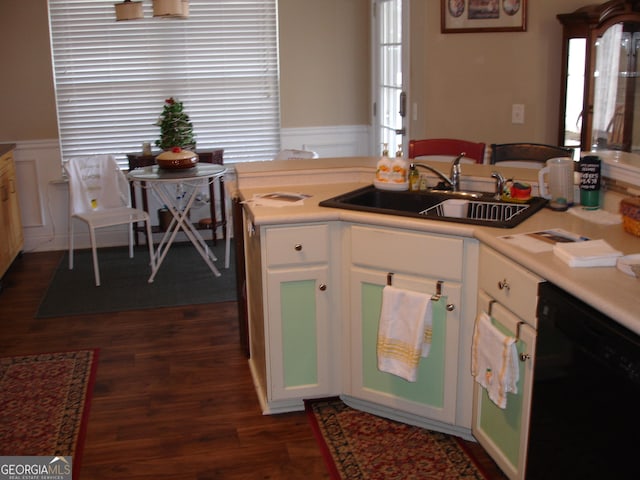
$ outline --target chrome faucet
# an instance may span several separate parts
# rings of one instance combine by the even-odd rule
[[[457,158],[452,161],[450,172],[450,176],[448,177],[444,174],[435,168],[425,164],[418,163],[414,163],[415,166],[423,168],[435,174],[455,192],[458,192],[460,189],[460,181],[461,173],[460,160],[467,154],[463,151]]]
[[[501,199],[505,184],[507,181],[499,172],[495,171],[491,172],[491,178],[492,178],[496,180],[496,189],[494,197],[497,200]]]

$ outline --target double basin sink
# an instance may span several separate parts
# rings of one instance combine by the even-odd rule
[[[532,197],[525,201],[519,203],[496,199],[494,194],[479,192],[458,192],[433,190],[412,192],[380,190],[371,185],[320,202],[320,206],[410,217],[503,228],[511,228],[516,226],[546,205],[547,200],[537,197]]]

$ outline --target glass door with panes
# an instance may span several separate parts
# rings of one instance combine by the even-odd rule
[[[382,151],[383,144],[387,145],[390,156],[394,156],[400,146],[405,153],[408,140],[408,124],[406,116],[408,101],[407,95],[408,89],[408,0],[372,0],[372,35],[373,101],[372,115],[373,135],[373,153],[377,155]]]

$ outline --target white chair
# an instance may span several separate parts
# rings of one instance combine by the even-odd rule
[[[310,159],[319,158],[319,156],[316,152],[307,150],[289,149],[284,149],[279,152],[274,158],[274,160],[302,159]]]
[[[69,180],[70,204],[69,229],[69,270],[73,269],[74,253],[74,219],[80,219],[88,225],[92,251],[95,280],[96,286],[100,286],[100,280],[95,233],[96,229],[118,225],[128,224],[129,236],[129,257],[133,258],[133,224],[139,222],[145,222],[147,234],[151,268],[155,261],[154,257],[150,218],[145,211],[130,207],[130,194],[129,185],[124,173],[120,170],[114,157],[110,155],[95,155],[93,156],[71,158],[66,162],[64,167]]]

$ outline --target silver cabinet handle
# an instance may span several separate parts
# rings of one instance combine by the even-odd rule
[[[303,247],[302,248],[302,244],[298,244],[300,243],[296,244],[295,243],[294,249],[297,251],[301,251]]]
[[[322,291],[326,291],[327,287],[327,285],[323,283],[319,285],[319,290]]]
[[[531,355],[526,353],[521,353],[519,356],[519,358],[521,362],[525,362],[525,361],[530,359],[531,357]]]
[[[450,312],[455,310],[455,305],[453,304],[447,304],[446,306],[446,310]]]
[[[508,283],[507,279],[506,278],[501,281],[498,282],[498,288],[501,290],[505,290],[509,291],[510,290],[510,286]]]

